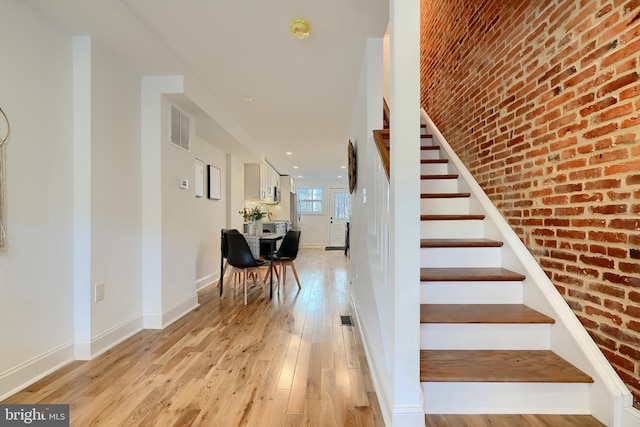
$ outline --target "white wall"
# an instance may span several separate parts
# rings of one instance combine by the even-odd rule
[[[7,250],[0,253],[0,326],[0,399],[27,379],[37,377],[73,357],[73,269],[72,260],[73,176],[71,111],[71,38],[62,35],[30,13],[22,2],[2,2],[0,17],[0,51],[3,55],[0,70],[0,105],[10,120],[12,134],[6,146],[6,178]]]
[[[332,188],[346,189],[348,186],[344,179],[328,180],[315,180],[295,179],[297,190],[304,187],[323,188],[323,214],[303,214],[300,220],[299,226],[301,230],[300,243],[300,247],[313,248],[323,248],[329,245],[329,219],[331,215],[329,211],[330,207],[329,198],[330,194],[329,190]],[[347,146],[345,143],[345,162],[346,160]]]
[[[91,297],[91,336],[94,343],[92,353],[99,352],[113,345],[113,339],[119,340],[142,327],[141,248],[141,195],[140,100],[140,79],[97,43],[92,42],[91,49],[91,265],[91,279],[89,285],[93,293],[95,283],[105,283],[105,299],[96,303]],[[109,338],[108,332],[116,335]]]
[[[196,286],[204,286],[217,279],[219,268],[219,230],[229,223],[228,213],[242,208],[243,194],[227,194],[227,176],[237,181],[237,187],[243,189],[242,162],[215,147],[216,141],[206,141],[192,133],[192,150],[188,154],[168,145],[168,102],[161,93],[183,93],[183,76],[142,79],[89,36],[73,37],[50,26],[23,2],[2,2],[0,17],[0,51],[4,52],[0,74],[0,105],[10,118],[12,134],[7,144],[6,179],[7,249],[0,253],[0,324],[12,326],[0,328],[0,400],[77,357],[91,358],[143,327],[147,309],[156,325],[173,321],[197,305]],[[195,199],[195,157],[222,170],[222,200]],[[105,300],[93,302],[93,288],[98,281],[106,284]],[[192,184],[188,191],[178,189],[177,177],[187,177]],[[200,100],[209,99],[200,91]]]

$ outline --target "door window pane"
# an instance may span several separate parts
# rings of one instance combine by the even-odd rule
[[[338,220],[346,220],[350,219],[350,199],[349,194],[345,193],[335,193],[335,209],[334,218]]]

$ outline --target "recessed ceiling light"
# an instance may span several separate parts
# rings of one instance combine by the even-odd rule
[[[300,178],[304,177],[301,175],[296,176],[299,178]]]
[[[338,175],[337,178],[342,178],[342,175]]]
[[[298,166],[293,166],[293,169],[297,169],[300,167]]]
[[[251,102],[253,101],[253,97],[247,96],[242,96],[239,98],[243,101],[247,102]]]
[[[346,169],[346,167],[347,166],[343,165],[339,167],[342,169]]]

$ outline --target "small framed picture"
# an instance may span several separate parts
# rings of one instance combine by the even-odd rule
[[[221,170],[213,165],[208,165],[208,199],[219,200],[221,197]]]
[[[198,159],[195,159],[195,197],[200,198],[204,196],[204,162]]]

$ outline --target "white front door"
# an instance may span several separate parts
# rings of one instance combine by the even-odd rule
[[[344,247],[345,241],[346,222],[350,220],[350,195],[348,189],[330,189],[329,200],[329,246],[340,247]]]

